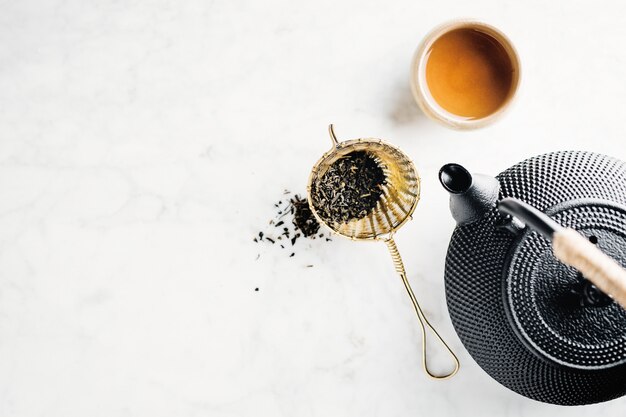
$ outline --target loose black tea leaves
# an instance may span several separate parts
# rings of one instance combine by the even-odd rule
[[[318,231],[320,226],[310,209],[307,199],[300,199],[298,195],[290,200],[290,201],[294,209],[294,215],[293,222],[299,231],[300,230],[305,237],[314,236]]]
[[[368,215],[376,206],[382,194],[386,180],[384,172],[372,155],[365,151],[354,151],[335,161],[328,169],[313,185],[311,191],[313,203],[319,216],[330,225],[347,222],[353,219],[360,219]]]
[[[295,194],[292,198],[281,200],[274,204],[276,212],[275,218],[269,221],[269,227],[265,231],[261,231],[254,237],[253,241],[257,243],[264,242],[278,246],[282,249],[291,248],[288,257],[295,257],[295,247],[298,240],[301,237],[313,240],[317,238],[322,241],[332,241],[327,237],[323,239],[326,235],[319,233],[320,225],[313,214],[311,210],[307,199],[303,198]],[[284,195],[292,194],[289,191],[285,191]]]

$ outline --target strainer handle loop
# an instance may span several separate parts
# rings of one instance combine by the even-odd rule
[[[389,237],[385,242],[388,248],[394,263],[395,268],[402,280],[406,290],[412,302],[416,314],[418,318],[422,334],[422,366],[427,375],[433,379],[442,380],[448,379],[452,377],[458,372],[460,365],[458,358],[444,340],[430,323],[424,314],[415,296],[408,280],[403,262],[393,237]],[[449,374],[441,375],[436,375],[430,372],[428,367],[426,343],[427,329],[430,329],[435,336],[447,351],[451,357],[454,363],[454,368]]]

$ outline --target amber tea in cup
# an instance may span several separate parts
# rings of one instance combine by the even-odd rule
[[[519,82],[519,60],[515,51],[509,40],[498,30],[486,24],[470,21],[458,21],[438,27],[424,41],[417,52],[414,61],[411,82],[414,95],[422,110],[430,117],[451,127],[465,129],[480,127],[492,121],[507,107],[515,93]]]

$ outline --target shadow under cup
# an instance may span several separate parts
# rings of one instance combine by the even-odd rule
[[[411,85],[413,94],[418,104],[427,116],[449,127],[460,129],[471,129],[484,126],[492,122],[504,112],[511,102],[518,88],[520,77],[520,67],[518,55],[508,38],[501,32],[490,25],[473,21],[457,21],[440,26],[432,31],[421,44],[415,54],[411,74]]]

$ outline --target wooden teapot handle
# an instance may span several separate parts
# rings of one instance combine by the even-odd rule
[[[552,240],[554,254],[562,262],[577,269],[590,281],[599,289],[611,297],[624,308],[626,308],[626,270],[619,265],[615,260],[605,254],[581,234],[570,228],[565,228],[554,233]]]

